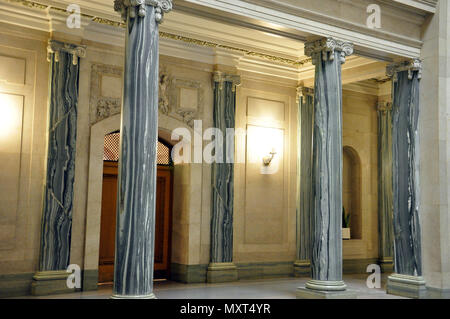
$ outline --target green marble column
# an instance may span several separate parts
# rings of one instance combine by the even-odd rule
[[[66,271],[70,263],[73,199],[73,189],[75,170],[75,165],[77,126],[79,64],[80,58],[85,56],[85,47],[51,40],[48,44],[48,59],[51,65],[50,80],[49,115],[48,147],[47,156],[47,170],[41,229],[41,242],[39,264],[39,271],[33,276],[32,295],[42,295],[69,291],[64,282],[68,275]]]
[[[378,206],[379,228],[379,263],[383,272],[393,272],[393,246],[394,242],[393,235],[393,203],[392,180],[392,115],[392,103],[388,102],[380,102],[378,105],[378,170],[379,177],[378,184]]]
[[[313,207],[311,218],[311,280],[306,283],[305,288],[299,288],[297,292],[297,298],[352,298],[356,297],[355,293],[348,291],[342,277],[343,270],[342,265],[342,92],[341,65],[345,62],[345,58],[353,53],[353,44],[330,38],[323,38],[318,40],[305,43],[305,54],[311,56],[315,69],[314,122],[312,178],[313,192]]]
[[[402,62],[389,65],[386,73],[393,78],[392,134],[393,174],[393,218],[394,240],[394,267],[395,273],[388,277],[387,293],[417,298],[423,298],[426,294],[425,281],[422,274],[421,240],[419,191],[419,147],[418,124],[420,107],[419,102],[419,92],[422,69],[422,61],[416,60]]]
[[[223,138],[222,145],[217,145],[216,149],[222,149],[222,163],[212,162],[212,190],[211,213],[211,239],[210,262],[207,272],[207,282],[218,282],[234,281],[238,279],[237,267],[233,263],[233,217],[234,195],[234,140],[231,146],[227,139]],[[214,75],[213,79],[214,83],[214,100],[213,119],[214,127],[218,129],[225,134],[227,128],[235,128],[236,86],[240,84],[240,77],[235,75],[228,75],[218,71]]]
[[[124,85],[123,102],[121,116],[121,147],[119,165],[115,256],[113,298],[120,299],[150,299],[155,298],[153,291],[154,252],[156,195],[156,166],[158,130],[159,47],[159,25],[165,12],[172,10],[172,0],[116,0],[114,9],[121,13],[127,25],[125,52]]]
[[[312,204],[312,151],[313,133],[314,111],[314,90],[306,87],[299,87],[297,92],[298,96],[298,107],[297,152],[297,201],[296,206],[297,228],[296,232],[297,248],[297,259],[294,264],[294,272],[295,276],[310,275],[310,228]]]

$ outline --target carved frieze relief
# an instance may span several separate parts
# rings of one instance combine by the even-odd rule
[[[116,97],[107,96],[103,96],[102,91],[102,77],[114,77],[121,78],[122,74],[123,68],[116,66],[101,64],[92,64],[91,71],[91,81],[90,104],[90,123],[92,125],[104,119],[117,114],[121,112],[121,97],[115,96]]]
[[[180,121],[193,128],[193,120],[201,117],[203,113],[204,95],[204,91],[202,83],[193,79],[179,78],[170,74],[165,67],[161,67],[159,78],[159,97],[158,101],[159,113],[171,117]],[[120,113],[122,100],[119,93],[117,97],[118,88],[104,88],[108,83],[103,79],[122,78],[123,68],[115,66],[100,64],[93,64],[91,72],[90,120],[91,125],[109,117]],[[122,82],[120,79],[120,88]]]

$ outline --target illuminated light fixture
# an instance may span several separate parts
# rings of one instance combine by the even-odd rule
[[[277,153],[275,150],[275,149],[274,147],[270,153],[269,153],[270,155],[263,157],[263,162],[264,166],[269,166]]]
[[[6,138],[13,134],[15,130],[20,129],[21,116],[22,116],[19,103],[23,101],[21,96],[12,95],[8,94],[0,93],[0,138]]]
[[[261,174],[268,175],[277,173],[282,162],[284,145],[284,133],[283,129],[250,125],[247,127],[247,163],[255,165],[255,169],[259,169]]]

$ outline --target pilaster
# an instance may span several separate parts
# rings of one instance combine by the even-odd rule
[[[51,66],[48,144],[47,157],[47,170],[41,229],[41,243],[39,265],[39,271],[33,276],[32,289],[32,294],[37,295],[70,292],[74,290],[67,288],[66,280],[69,275],[66,271],[70,261],[73,202],[73,190],[75,170],[75,164],[77,129],[79,59],[85,56],[86,48],[82,46],[52,40],[48,41],[48,60]]]
[[[298,113],[297,146],[297,201],[296,205],[297,223],[296,239],[297,241],[297,258],[294,264],[294,272],[295,276],[310,276],[310,235],[312,203],[312,145],[314,112],[314,89],[303,87],[298,87],[297,92]]]
[[[223,139],[222,145],[217,145],[218,148],[223,150],[223,162],[219,163],[215,162],[212,163],[212,193],[211,216],[211,241],[210,262],[207,272],[207,282],[218,282],[233,281],[237,280],[238,275],[237,268],[233,263],[233,217],[234,195],[234,140]],[[232,75],[217,71],[213,74],[214,88],[214,106],[213,115],[214,127],[223,132],[230,128],[235,129],[236,86],[240,85],[240,77],[237,75]]]
[[[393,203],[392,180],[392,102],[379,102],[377,106],[378,118],[378,174],[379,178],[378,191],[379,246],[379,263],[383,272],[393,272],[393,247],[394,243],[393,232]]]

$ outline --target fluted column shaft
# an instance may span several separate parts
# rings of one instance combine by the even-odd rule
[[[159,40],[158,25],[162,18],[162,13],[171,10],[171,1],[156,1],[133,5],[128,1],[115,1],[115,11],[120,11],[127,24],[125,55],[124,86],[121,128],[121,150],[119,164],[115,266],[113,298],[154,298],[153,289],[155,211],[156,199],[156,155],[158,132],[158,87],[159,59],[158,44]]]
[[[347,289],[342,279],[342,95],[341,66],[345,61],[345,57],[353,53],[353,48],[352,44],[329,38],[305,43],[305,53],[312,57],[315,68],[314,122],[312,175],[313,193],[313,207],[311,219],[311,270],[312,280],[305,284],[307,288],[318,290],[333,291],[341,291]]]
[[[301,86],[298,90],[298,103],[299,107],[298,112],[297,152],[297,204],[296,208],[297,218],[297,259],[294,265],[297,274],[305,274],[310,272],[310,234],[312,207],[312,152],[313,134],[314,112],[314,90]]]
[[[378,172],[379,174],[378,189],[379,235],[379,260],[384,272],[384,267],[392,268],[394,239],[393,236],[393,201],[392,178],[392,103],[388,102],[381,102],[378,106]]]
[[[73,200],[73,189],[75,170],[76,140],[77,134],[78,88],[79,70],[79,58],[85,56],[85,47],[74,45],[51,40],[48,45],[48,59],[51,64],[50,99],[49,110],[49,128],[47,162],[47,171],[42,220],[40,257],[39,268],[41,272],[50,271],[67,270],[70,260]]]

